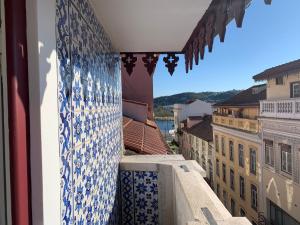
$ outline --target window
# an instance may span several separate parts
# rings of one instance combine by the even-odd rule
[[[274,166],[274,154],[273,145],[273,141],[268,140],[264,140],[265,154],[265,164],[267,164],[271,166]]]
[[[291,83],[291,98],[296,98],[300,97],[300,82],[293,82],[295,83]]]
[[[291,225],[299,225],[299,221],[298,223],[294,218],[289,215],[279,207],[270,201],[269,209],[270,215],[269,213],[270,223],[273,225],[284,225],[282,224]]]
[[[251,184],[251,207],[255,210],[257,210],[257,189],[255,185]]]
[[[215,146],[216,152],[219,152],[219,144],[218,135],[215,135]]]
[[[222,172],[223,180],[226,184],[226,166],[223,162],[222,167]]]
[[[245,217],[246,215],[246,211],[245,213],[244,209],[240,208],[240,215],[241,217]]]
[[[234,172],[231,168],[230,171],[230,187],[233,191],[235,189],[234,186]]]
[[[216,189],[217,193],[217,196],[220,197],[220,186],[221,185],[217,184],[217,191]]]
[[[202,167],[205,171],[206,169],[206,159],[204,155],[202,155]]]
[[[245,200],[245,181],[243,177],[241,175],[239,180],[240,190],[240,197]]]
[[[250,173],[254,174],[255,176],[256,174],[256,151],[254,149],[250,148]]]
[[[222,136],[221,141],[222,155],[225,156],[225,138],[223,137]]]
[[[244,149],[242,144],[240,144],[238,145],[239,155],[239,165],[240,167],[244,167]]]
[[[234,145],[233,141],[229,141],[229,148],[230,160],[233,161],[234,161]]]
[[[277,78],[276,79],[276,85],[283,85],[283,77],[279,77]]]
[[[219,178],[220,177],[219,164],[219,159],[216,159],[216,174]]]
[[[224,189],[223,191],[223,202],[225,207],[227,207],[227,193]]]
[[[231,199],[231,212],[232,216],[235,216],[235,203],[234,199]]]
[[[284,173],[285,172],[289,174],[292,174],[292,159],[291,146],[289,145],[283,144],[279,144],[281,151],[281,169]]]

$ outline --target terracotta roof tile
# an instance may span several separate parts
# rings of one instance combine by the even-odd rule
[[[159,129],[153,120],[150,126],[146,123],[139,122],[127,117],[123,117],[123,128],[124,142],[125,148],[129,149],[141,154],[167,154],[169,149],[164,141]]]

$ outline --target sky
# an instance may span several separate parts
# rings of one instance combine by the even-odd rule
[[[227,27],[225,42],[221,44],[217,35],[214,40],[214,44],[212,54],[206,50],[204,60],[199,62],[199,66],[193,65],[193,70],[186,74],[185,69],[184,57],[180,57],[179,63],[172,77],[169,74],[160,56],[154,75],[154,97],[169,95],[185,92],[220,91],[225,91],[234,89],[243,90],[255,84],[252,77],[268,68],[292,61],[300,58],[300,15],[299,11],[300,5],[300,0],[273,0],[271,5],[265,5],[263,0],[252,0],[251,4],[247,10],[244,19],[242,28],[237,28],[234,19]]]

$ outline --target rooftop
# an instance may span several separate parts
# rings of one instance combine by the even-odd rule
[[[169,149],[162,136],[159,129],[154,121],[147,120],[145,123],[134,120],[128,117],[123,116],[123,120],[124,144],[126,149],[133,151],[140,154],[167,154]]]
[[[255,106],[255,107],[260,105],[259,104],[260,100],[262,100],[266,99],[266,84],[261,84],[263,85],[256,85],[249,88],[243,91],[229,99],[219,103],[214,104],[214,107],[229,106],[236,107]]]
[[[212,121],[212,117],[210,116],[206,116],[202,118],[204,119],[198,123],[190,128],[184,128],[183,130],[197,137],[209,142],[213,140],[213,130],[211,125]]]
[[[293,72],[300,71],[300,59],[293,61],[277,66],[270,68],[252,77],[256,81],[270,80],[269,79],[280,77],[287,75],[287,73]]]

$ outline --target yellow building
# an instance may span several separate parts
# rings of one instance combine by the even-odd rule
[[[243,91],[226,101],[214,105],[216,111],[213,116],[213,130],[215,149],[215,159],[214,180],[215,192],[232,214],[234,216],[245,216],[254,224],[258,224],[261,204],[259,196],[261,191],[261,170],[260,166],[261,156],[261,140],[259,136],[260,127],[258,122],[259,110],[259,101],[266,98],[266,85],[257,85]]]
[[[261,131],[263,150],[262,171],[263,197],[263,208],[264,214],[268,222],[275,225],[300,225],[300,60],[295,61],[268,69],[253,77],[257,81],[267,81],[267,100],[261,101],[260,112]]]

